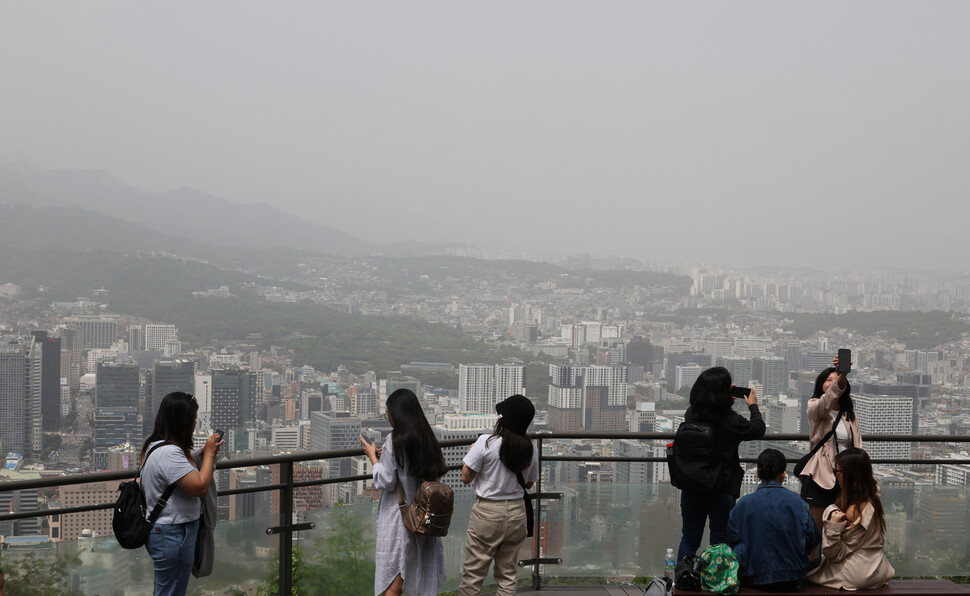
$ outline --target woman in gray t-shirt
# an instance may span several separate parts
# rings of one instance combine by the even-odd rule
[[[193,464],[190,452],[197,419],[198,405],[193,395],[182,392],[173,392],[164,397],[156,414],[154,430],[143,445],[141,456],[142,463],[141,480],[146,499],[147,508],[150,513],[170,483],[176,486],[151,531],[146,546],[154,565],[154,596],[182,596],[186,593],[189,576],[192,569],[201,508],[201,497],[206,493],[212,480],[215,457],[222,443],[217,433],[209,437],[203,450],[202,472]]]

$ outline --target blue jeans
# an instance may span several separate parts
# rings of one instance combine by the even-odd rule
[[[193,521],[179,524],[154,524],[145,546],[153,561],[154,567],[154,596],[185,596],[189,579],[194,560],[195,546],[200,520]]]
[[[682,537],[677,556],[678,562],[690,554],[696,554],[701,542],[706,521],[710,519],[710,544],[727,543],[727,527],[730,513],[734,506],[736,501],[733,495],[725,494],[704,494],[682,491],[681,496],[682,530]]]

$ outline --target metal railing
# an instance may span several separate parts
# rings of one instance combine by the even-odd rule
[[[371,479],[371,474],[299,481],[294,481],[294,464],[359,456],[363,454],[362,448],[330,451],[309,452],[219,461],[216,469],[228,469],[280,465],[279,483],[218,491],[218,497],[272,491],[280,491],[279,525],[267,528],[266,534],[279,536],[278,573],[278,593],[283,596],[293,594],[292,559],[293,532],[314,529],[314,523],[292,524],[294,489],[358,481]],[[543,455],[543,447],[547,440],[613,440],[670,441],[675,437],[673,432],[565,432],[542,431],[529,436],[536,442],[540,469],[545,462],[666,462],[665,457],[584,456]],[[115,472],[104,472],[0,483],[0,492],[35,489],[131,479],[135,476],[135,470]],[[536,529],[533,538],[533,558],[519,561],[520,567],[532,567],[532,586],[538,591],[542,586],[541,565],[560,563],[561,559],[541,558],[539,523],[542,518],[543,501],[562,497],[561,493],[542,493],[541,473],[531,497],[536,501],[535,511]],[[113,509],[114,502],[92,505],[23,512],[13,512],[0,515],[0,522]],[[870,434],[863,437],[866,442],[955,443],[970,443],[970,436],[926,435],[882,435]],[[937,458],[933,459],[888,459],[873,458],[873,464],[970,464],[970,459]],[[767,434],[759,441],[808,441],[807,434]],[[442,448],[471,445],[475,438],[439,441]],[[740,458],[743,463],[755,463],[753,458]],[[460,466],[450,466],[449,470],[460,470]]]

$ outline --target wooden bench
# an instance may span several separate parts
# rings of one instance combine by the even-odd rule
[[[949,580],[927,579],[895,579],[890,581],[888,585],[875,589],[859,591],[859,594],[878,596],[950,596],[955,595],[970,596],[970,586],[959,585]],[[767,592],[748,587],[741,588],[739,596],[763,596],[770,593],[774,596],[785,595],[810,596],[845,596],[851,592],[821,586],[804,581],[796,592]],[[694,596],[710,593],[681,590],[675,587],[673,596]]]

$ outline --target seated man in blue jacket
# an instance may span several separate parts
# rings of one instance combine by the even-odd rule
[[[728,528],[728,543],[736,553],[740,565],[739,578],[742,584],[770,591],[794,591],[809,569],[810,554],[820,542],[821,536],[806,502],[797,494],[781,486],[786,474],[786,458],[776,449],[767,449],[759,454],[757,465],[758,476],[762,482],[755,492],[740,499],[730,514]]]

